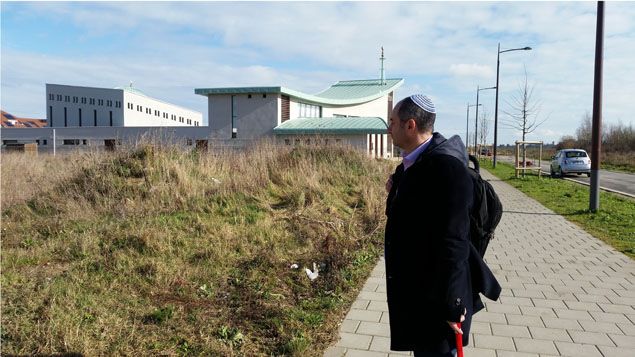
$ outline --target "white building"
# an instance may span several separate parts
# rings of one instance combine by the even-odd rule
[[[47,119],[48,127],[158,127],[181,126],[200,126],[202,122],[202,113],[159,100],[148,96],[132,86],[120,87],[112,89],[51,84],[46,84],[46,97]]]
[[[268,136],[277,138],[286,145],[345,143],[366,151],[374,157],[386,157],[392,153],[392,144],[387,133],[387,122],[393,107],[394,90],[403,84],[403,78],[381,79],[342,81],[315,95],[308,94],[282,87],[197,88],[194,93],[208,97],[208,124],[214,137],[222,139],[240,139],[253,140]]]

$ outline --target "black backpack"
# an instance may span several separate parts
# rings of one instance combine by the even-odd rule
[[[490,240],[494,238],[494,231],[501,219],[503,210],[500,200],[491,184],[480,176],[480,166],[476,157],[469,155],[469,159],[473,164],[475,168],[468,167],[469,174],[472,178],[474,190],[473,197],[473,205],[470,211],[470,232],[471,242],[483,258]]]

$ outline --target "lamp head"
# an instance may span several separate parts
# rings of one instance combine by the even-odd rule
[[[532,48],[528,46],[526,47],[524,47],[523,50],[532,50]]]

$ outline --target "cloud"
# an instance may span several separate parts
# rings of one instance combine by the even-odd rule
[[[193,94],[193,89],[202,87],[280,85],[314,94],[338,80],[379,77],[380,45],[386,49],[386,76],[405,78],[405,85],[396,92],[396,101],[414,92],[423,92],[433,97],[440,112],[438,128],[449,134],[464,132],[467,103],[476,103],[476,86],[487,87],[495,85],[496,52],[499,41],[502,49],[531,46],[533,50],[502,53],[500,57],[500,105],[513,94],[526,68],[531,82],[536,85],[536,98],[542,101],[541,112],[551,117],[543,127],[558,133],[573,133],[582,115],[592,109],[596,2],[541,2],[537,3],[485,2],[338,2],[300,3],[258,2],[132,2],[10,3],[2,2],[2,108],[21,111],[24,116],[44,116],[44,83],[49,82],[109,87],[124,84],[130,80],[150,94],[207,113],[205,98]],[[604,87],[604,115],[606,121],[633,122],[635,83],[635,43],[635,8],[630,3],[608,2],[606,8]],[[480,102],[491,114],[494,110],[494,91],[480,92]],[[511,142],[517,139],[511,130],[500,130],[499,142]],[[51,34],[44,45],[30,33],[38,29]],[[26,31],[8,31],[11,24]]]
[[[473,63],[474,64],[452,64],[449,70],[452,75],[464,77],[489,78],[494,74],[493,70],[490,66]]]

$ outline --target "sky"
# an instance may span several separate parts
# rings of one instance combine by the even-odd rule
[[[1,2],[0,108],[19,117],[46,118],[45,83],[112,88],[129,84],[156,98],[199,111],[207,124],[207,98],[193,93],[195,88],[257,86],[282,86],[311,94],[318,93],[340,80],[379,78],[381,46],[385,51],[385,72],[387,78],[404,78],[404,85],[395,91],[397,101],[414,93],[424,93],[432,99],[438,109],[435,130],[447,136],[457,134],[466,137],[466,119],[473,134],[475,106],[467,119],[467,104],[476,104],[477,88],[495,87],[497,46],[504,50],[530,46],[532,50],[500,53],[498,143],[507,144],[520,139],[521,131],[509,127],[511,115],[521,110],[512,104],[526,78],[533,91],[531,106],[538,110],[531,118],[541,123],[526,139],[558,142],[563,135],[574,135],[586,113],[592,113],[597,2],[123,2]],[[605,7],[603,90],[603,121],[607,124],[633,125],[635,108],[635,2],[607,1]],[[488,142],[493,142],[495,90],[481,90],[479,94],[479,120],[488,122],[489,129]]]

